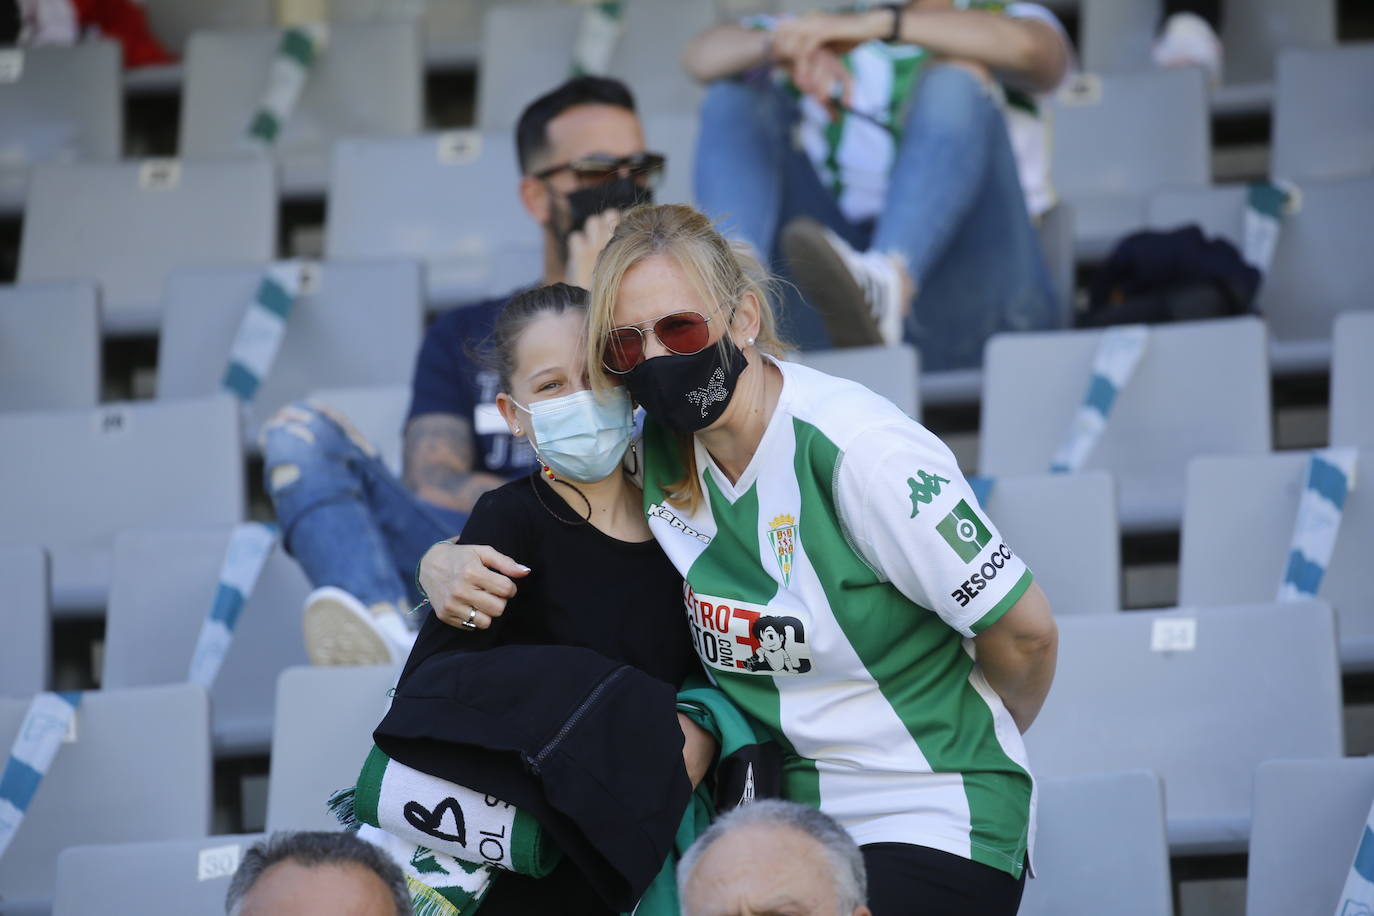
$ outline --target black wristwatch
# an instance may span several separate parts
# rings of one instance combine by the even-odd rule
[[[893,13],[893,24],[891,34],[884,40],[889,43],[898,43],[901,39],[901,22],[905,4],[899,3],[892,3],[883,5]]]

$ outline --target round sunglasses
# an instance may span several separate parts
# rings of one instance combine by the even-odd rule
[[[677,355],[692,355],[704,349],[709,344],[709,317],[691,309],[668,314],[656,319],[648,330],[657,338],[664,348]],[[644,360],[645,331],[633,324],[610,329],[603,352],[603,364],[608,371],[617,374],[626,374]]]

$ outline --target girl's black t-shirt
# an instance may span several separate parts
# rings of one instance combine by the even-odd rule
[[[476,631],[447,625],[430,612],[418,636],[400,680],[426,659],[442,652],[465,652],[516,644],[580,646],[633,666],[676,687],[701,667],[692,645],[683,603],[682,578],[654,540],[633,544],[611,538],[580,518],[536,473],[489,492],[478,500],[462,533],[461,544],[487,545],[531,568],[530,574],[516,581],[517,593],[489,629]],[[515,874],[499,874],[480,908],[483,916],[514,914],[613,914],[566,857],[549,876],[538,880]]]
[[[614,539],[583,520],[535,473],[484,494],[475,505],[459,541],[467,545],[487,545],[531,568],[529,575],[515,580],[517,593],[489,629],[478,631],[457,629],[428,614],[401,679],[423,660],[442,651],[470,651],[504,645],[563,645],[583,647],[631,665],[676,687],[701,667],[693,648],[683,603],[682,578],[654,540],[632,543]]]

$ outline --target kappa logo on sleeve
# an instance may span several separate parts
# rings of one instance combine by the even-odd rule
[[[936,528],[950,548],[966,563],[971,563],[991,541],[991,532],[965,500],[961,499],[950,513],[937,523]]]
[[[909,496],[912,506],[911,519],[916,517],[922,504],[930,504],[934,497],[941,495],[942,485],[950,483],[949,479],[927,473],[923,470],[917,470],[917,478],[908,478],[907,483],[910,488]]]

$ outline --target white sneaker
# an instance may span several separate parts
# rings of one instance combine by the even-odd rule
[[[303,612],[303,627],[306,650],[312,664],[324,666],[398,664],[407,658],[417,634],[409,629],[395,604],[383,602],[367,608],[353,595],[337,587],[327,586],[315,590],[307,597]]]
[[[1153,47],[1152,57],[1158,67],[1180,67],[1193,65],[1201,67],[1207,72],[1213,86],[1221,84],[1223,49],[1220,39],[1207,21],[1194,13],[1182,12],[1170,16],[1166,21]]]
[[[788,224],[783,233],[782,246],[792,272],[805,297],[821,313],[834,347],[848,347],[884,344],[893,345],[902,342],[905,307],[901,274],[892,256],[875,251],[857,252],[839,236],[816,221],[808,218],[800,218]]]

